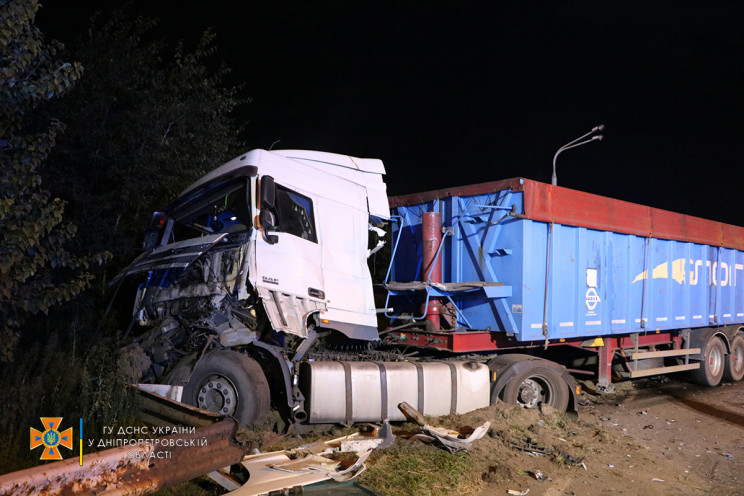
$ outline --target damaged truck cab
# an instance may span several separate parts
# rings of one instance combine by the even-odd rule
[[[378,339],[376,312],[367,257],[382,245],[369,249],[370,230],[382,233],[375,225],[390,217],[381,161],[319,152],[295,150],[254,150],[217,168],[183,191],[176,201],[155,215],[145,237],[144,252],[112,282],[136,273],[148,274],[138,290],[132,322],[147,329],[137,334],[129,353],[138,356],[144,382],[184,386],[181,400],[208,410],[233,415],[246,425],[260,420],[267,412],[271,400],[289,418],[304,419],[304,397],[300,391],[296,365],[315,342],[319,333],[357,342],[370,342]]]

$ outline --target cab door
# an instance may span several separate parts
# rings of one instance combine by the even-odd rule
[[[261,297],[274,329],[305,337],[307,333],[306,322],[311,314],[325,309],[325,297],[316,214],[316,200],[311,193],[273,181],[272,177],[264,176],[261,187],[262,199],[261,204],[260,227],[255,236],[255,254],[251,281]]]

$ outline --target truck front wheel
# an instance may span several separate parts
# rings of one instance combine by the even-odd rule
[[[511,379],[506,385],[503,390],[502,398],[505,403],[517,404],[527,408],[537,408],[541,404],[546,404],[562,412],[566,411],[569,400],[569,391],[566,383],[557,372],[551,369],[542,367],[535,367],[524,371]]]
[[[234,417],[242,425],[253,425],[265,421],[270,405],[270,392],[268,384],[261,367],[250,356],[229,350],[220,350],[208,353],[198,362],[188,382],[184,387],[183,394],[184,402],[209,411]]]

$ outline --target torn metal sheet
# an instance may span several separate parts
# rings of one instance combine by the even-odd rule
[[[460,432],[444,428],[435,427],[427,424],[421,429],[425,434],[433,438],[446,448],[449,452],[454,453],[461,451],[466,451],[469,447],[471,443],[481,438],[487,433],[491,423],[486,421],[481,425],[473,430],[471,434],[464,438]]]
[[[226,494],[233,496],[257,496],[284,489],[298,486],[302,486],[331,479],[327,472],[310,471],[306,472],[290,472],[273,469],[271,465],[289,461],[286,451],[248,456],[241,464],[250,474],[249,482],[237,489]]]
[[[299,446],[291,450],[251,455],[245,457],[241,464],[249,473],[249,482],[227,494],[234,496],[255,496],[289,489],[331,479],[338,482],[349,481],[366,470],[365,462],[375,448],[391,446],[394,439],[389,423],[385,422],[382,427],[375,428],[371,436],[357,433],[326,441],[318,441]],[[344,452],[355,452],[358,460],[342,470],[342,462],[333,458],[334,454]]]
[[[241,464],[250,474],[248,482],[238,489],[227,493],[232,496],[257,496],[296,487],[331,479],[340,482],[350,480],[363,472],[366,468],[365,462],[373,450],[369,450],[358,454],[358,458],[355,463],[343,470],[337,470],[340,465],[339,461],[317,455],[309,455],[299,459],[291,459],[288,452],[278,452],[247,456]]]
[[[430,442],[437,441],[449,451],[453,453],[467,450],[471,443],[481,438],[487,433],[491,423],[487,421],[467,434],[463,432],[466,429],[456,430],[450,429],[443,427],[436,427],[426,423],[423,415],[408,403],[404,402],[398,405],[398,407],[408,419],[420,425],[422,434],[416,434],[410,438]]]
[[[327,471],[335,471],[340,465],[340,461],[331,459],[318,455],[308,455],[302,458],[292,459],[270,465],[271,468],[284,471],[293,472],[312,470]]]

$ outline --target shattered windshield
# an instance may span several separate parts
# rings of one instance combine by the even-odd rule
[[[174,216],[176,223],[176,240],[207,234],[230,233],[239,233],[247,231],[252,227],[252,217],[250,203],[249,190],[246,179],[240,179],[217,185],[195,199],[176,209]]]

